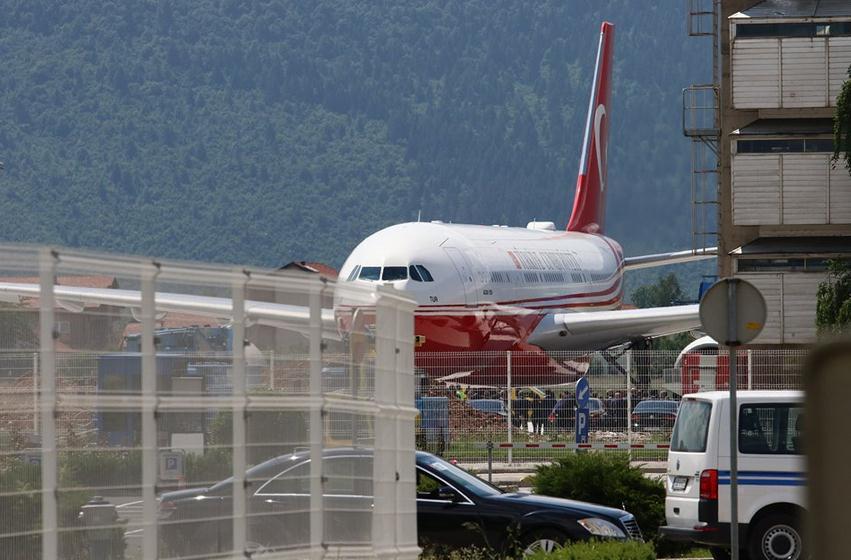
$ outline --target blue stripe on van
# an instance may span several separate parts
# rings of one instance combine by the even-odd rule
[[[791,479],[776,478],[772,479],[764,478],[759,479],[755,478],[744,478],[737,481],[738,484],[744,486],[750,485],[761,486],[806,486],[806,481],[801,479],[797,480]],[[718,483],[720,485],[730,485],[731,483],[730,478],[719,478]]]
[[[806,473],[798,471],[738,471],[738,477],[761,477],[784,478],[797,478],[801,479],[805,478]],[[730,470],[725,471],[719,470],[717,475],[720,477],[730,477]]]

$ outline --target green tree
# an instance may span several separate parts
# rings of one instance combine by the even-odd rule
[[[635,305],[640,308],[661,307],[674,305],[683,299],[683,293],[680,287],[677,277],[673,272],[667,275],[660,277],[658,281],[654,284],[642,286],[636,289],[632,295],[632,299]]]
[[[632,302],[639,308],[662,307],[674,305],[683,300],[684,296],[677,277],[674,273],[660,277],[656,283],[642,286],[632,292]],[[687,332],[656,339],[653,344],[654,348],[660,350],[666,350],[678,352],[693,339]]]
[[[839,334],[851,330],[851,266],[845,261],[833,260],[828,263],[828,278],[819,285],[817,296],[817,311],[816,322],[820,335]]]
[[[849,67],[848,72],[849,79],[844,82],[837,97],[836,106],[834,114],[834,149],[833,162],[835,163],[840,159],[842,159],[846,168],[851,174],[851,67]]]

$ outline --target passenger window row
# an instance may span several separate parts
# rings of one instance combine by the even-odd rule
[[[540,272],[530,271],[525,271],[521,273],[524,281],[531,283],[537,283],[541,282],[550,283],[563,283],[567,280],[564,272],[556,272],[544,271]],[[507,271],[503,272],[499,271],[492,271],[490,274],[490,283],[511,283],[512,273]],[[571,274],[572,280],[576,282],[582,282],[581,275]],[[483,277],[485,282],[487,277]]]

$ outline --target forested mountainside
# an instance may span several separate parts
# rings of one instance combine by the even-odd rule
[[[524,225],[532,219],[566,222],[572,200],[600,24],[606,18],[616,25],[607,233],[621,240],[628,254],[690,246],[689,144],[681,134],[681,88],[709,77],[710,44],[685,35],[685,1],[575,0],[528,2],[483,0],[307,1],[188,0],[115,2],[86,0],[5,2],[0,27],[3,76],[0,80],[0,157],[6,167],[0,178],[0,241],[42,242],[166,257],[272,266],[293,259],[319,260],[337,266],[360,239],[386,225],[418,218],[473,223]]]

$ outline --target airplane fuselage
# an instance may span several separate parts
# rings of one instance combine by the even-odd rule
[[[434,223],[403,223],[386,228],[370,236],[357,246],[341,269],[340,278],[348,281],[386,283],[416,299],[415,330],[418,351],[502,351],[516,348],[530,340],[543,317],[556,312],[616,309],[621,305],[623,290],[623,254],[618,242],[601,235],[543,229]],[[335,307],[346,308],[346,301],[339,301]]]

